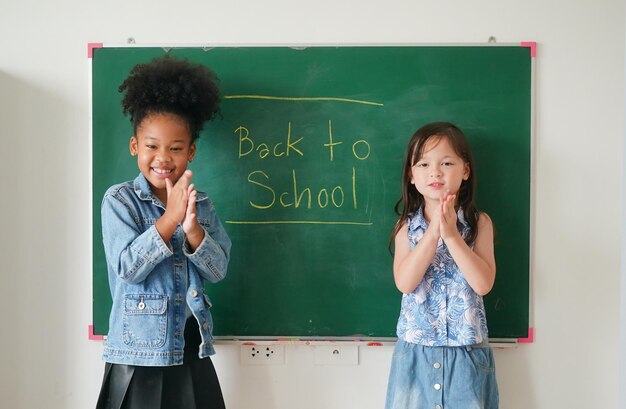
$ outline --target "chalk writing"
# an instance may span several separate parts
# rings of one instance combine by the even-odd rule
[[[237,141],[237,156],[241,163],[251,165],[243,182],[249,185],[245,191],[249,192],[248,205],[259,213],[259,220],[226,220],[232,224],[337,224],[369,226],[371,221],[333,220],[309,220],[305,218],[294,220],[275,219],[276,214],[289,214],[295,210],[304,216],[313,211],[318,219],[320,214],[341,214],[343,218],[362,218],[367,208],[361,210],[359,196],[369,197],[359,182],[359,174],[368,170],[364,164],[372,155],[372,147],[366,135],[355,136],[345,132],[336,134],[333,119],[326,118],[327,131],[320,132],[314,123],[294,123],[289,118],[285,118],[284,127],[280,130],[255,129],[254,121],[244,121],[234,124],[233,131]],[[333,103],[337,102],[379,106],[384,105],[376,102],[333,97],[279,97],[260,95],[228,95],[224,99],[258,99],[272,101],[304,102],[309,101]],[[319,166],[315,174],[311,174],[310,160],[306,161],[308,157],[319,158],[319,148],[328,152],[320,157],[328,161],[328,166]],[[262,166],[267,161],[273,162],[277,160],[289,165],[281,168]],[[264,215],[268,216],[274,220],[266,220]],[[299,162],[305,164],[300,170]],[[339,121],[342,126],[346,121]]]

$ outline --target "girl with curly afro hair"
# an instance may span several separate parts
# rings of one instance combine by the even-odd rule
[[[204,291],[206,281],[213,283],[225,278],[231,243],[207,194],[196,190],[187,166],[194,158],[197,140],[204,124],[218,114],[220,95],[215,74],[205,66],[165,56],[134,67],[118,90],[124,94],[122,105],[124,114],[129,115],[134,131],[129,143],[130,154],[136,158],[140,173],[134,180],[114,185],[107,190],[102,203],[102,231],[111,293],[113,301],[104,351],[105,373],[97,408],[134,409],[163,408],[190,409],[225,408],[217,375],[209,355],[214,355],[210,302]]]

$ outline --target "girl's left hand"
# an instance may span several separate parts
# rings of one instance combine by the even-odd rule
[[[183,232],[188,233],[197,223],[196,217],[195,202],[197,194],[196,190],[194,188],[194,184],[190,184],[187,189],[188,200],[185,215],[182,224]]]
[[[456,195],[452,195],[446,192],[440,200],[440,210],[441,214],[440,223],[440,233],[441,237],[444,241],[459,234],[457,227],[457,216],[455,208]]]
[[[187,239],[194,248],[193,244],[201,242],[204,236],[204,231],[197,221],[196,208],[196,202],[197,192],[194,188],[194,184],[190,184],[188,187],[188,199],[186,211],[182,224],[182,228],[187,237]]]

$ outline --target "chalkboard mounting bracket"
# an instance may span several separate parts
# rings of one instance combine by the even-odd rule
[[[100,340],[104,340],[104,336],[103,335],[99,335],[94,333],[94,325],[89,325],[88,328],[88,339],[91,340],[99,341]]]
[[[536,49],[537,43],[535,42],[521,42],[520,45],[522,47],[526,47],[530,48],[530,54],[531,58],[537,57],[536,56]]]
[[[94,50],[94,49],[101,48],[103,47],[103,43],[88,43],[88,58],[93,58]]]
[[[535,328],[532,327],[528,328],[528,333],[527,337],[523,338],[518,338],[518,342],[521,343],[533,343],[534,341],[534,329]]]

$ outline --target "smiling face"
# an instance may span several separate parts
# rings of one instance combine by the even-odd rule
[[[453,195],[457,193],[463,181],[469,179],[469,166],[456,152],[446,137],[439,137],[435,136],[426,142],[421,156],[411,168],[411,182],[423,196],[427,204],[437,204],[446,191]]]
[[[158,113],[146,116],[137,129],[136,134],[130,138],[130,151],[132,156],[137,156],[138,165],[139,169],[150,185],[154,194],[165,204],[167,197],[165,179],[169,179],[174,185],[186,170],[188,164],[194,157],[196,146],[193,142],[187,123],[183,119],[176,115],[168,113]]]

